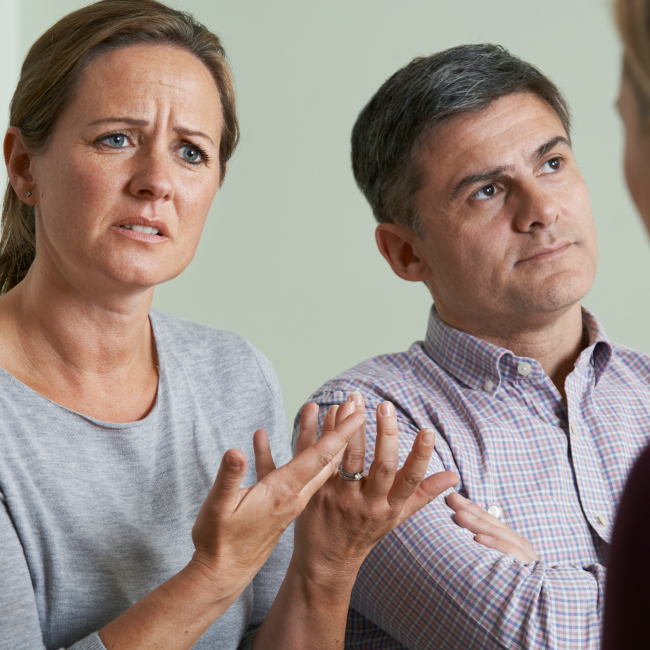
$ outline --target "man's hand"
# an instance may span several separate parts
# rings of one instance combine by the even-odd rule
[[[484,546],[497,550],[502,553],[514,555],[521,562],[528,563],[539,559],[531,543],[517,534],[513,530],[469,500],[454,491],[446,499],[447,503],[455,512],[452,518],[457,524],[475,534],[475,541]]]

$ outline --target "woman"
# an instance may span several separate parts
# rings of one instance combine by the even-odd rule
[[[649,646],[648,618],[650,614],[650,557],[648,553],[650,533],[647,511],[650,500],[650,446],[641,454],[630,474],[619,507],[612,539],[608,568],[603,637],[603,649],[644,648]],[[615,7],[617,23],[624,47],[624,58],[618,109],[625,127],[625,176],[630,193],[649,233],[650,225],[650,0],[616,0]]]
[[[0,257],[0,477],[0,648],[25,648],[329,648],[342,647],[348,600],[359,565],[375,543],[413,512],[456,482],[454,474],[442,473],[422,481],[433,447],[433,431],[422,430],[403,469],[397,473],[396,417],[392,404],[380,404],[377,454],[368,478],[345,473],[364,451],[363,405],[357,395],[329,413],[316,443],[317,406],[306,406],[296,457],[290,461],[285,415],[275,374],[263,355],[234,335],[150,311],[154,286],[178,275],[193,258],[209,207],[223,178],[238,137],[232,80],[219,39],[187,15],[150,0],[105,0],[71,13],[46,32],[28,52],[14,97],[4,148],[10,182],[5,197]],[[298,514],[294,551],[288,526]],[[254,453],[257,481],[246,461]]]

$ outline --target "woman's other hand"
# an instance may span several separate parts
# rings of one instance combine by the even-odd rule
[[[247,460],[244,453],[233,448],[224,454],[215,482],[201,508],[192,531],[192,538],[196,549],[191,565],[208,578],[208,589],[211,582],[218,586],[218,596],[232,602],[250,582],[262,566],[288,526],[302,511],[312,496],[336,470],[348,441],[354,436],[366,416],[350,410],[345,418],[341,418],[314,444],[304,447],[286,466],[275,469],[265,429],[255,431],[254,440],[255,459],[258,482],[250,488],[239,488],[247,470]]]
[[[303,576],[336,593],[347,588],[351,590],[362,562],[375,544],[412,514],[458,482],[458,476],[451,472],[440,472],[425,478],[434,445],[435,435],[433,429],[420,430],[402,468],[398,470],[399,458],[397,418],[394,406],[388,401],[377,406],[377,430],[375,456],[367,475],[360,480],[345,480],[335,471],[313,497],[296,522],[295,547],[292,563]],[[354,413],[365,413],[362,395],[354,392],[342,406],[330,408],[324,421],[322,436],[328,436]],[[350,475],[365,471],[365,420],[347,446],[342,461],[342,470]],[[303,409],[296,451],[306,449],[313,445],[317,435],[318,408],[317,404],[308,404]]]

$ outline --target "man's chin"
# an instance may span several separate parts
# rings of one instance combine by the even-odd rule
[[[518,312],[547,314],[563,312],[580,302],[588,293],[591,285],[590,283],[586,286],[575,285],[569,286],[559,287],[555,289],[544,286],[524,292],[519,292],[512,297],[511,303]]]
[[[588,293],[591,288],[596,271],[583,267],[579,269],[575,268],[557,271],[548,275],[528,277],[523,281],[516,284],[520,285],[511,293],[509,302],[520,311],[547,313],[563,311],[582,300]]]

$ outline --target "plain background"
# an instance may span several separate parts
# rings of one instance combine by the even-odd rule
[[[374,244],[374,221],[369,208],[354,184],[349,161],[349,134],[359,111],[386,78],[413,58],[463,43],[496,42],[541,68],[566,93],[574,115],[573,143],[576,156],[590,191],[600,244],[599,274],[585,304],[599,316],[612,340],[650,352],[649,308],[645,280],[650,269],[650,254],[646,237],[626,191],[622,170],[622,129],[614,108],[618,87],[620,49],[608,0],[547,0],[542,3],[519,0],[401,0],[330,0],[326,3],[314,0],[184,0],[173,5],[189,11],[223,38],[236,77],[242,141],[214,203],[195,260],[179,278],[156,289],[154,306],[194,321],[236,331],[263,351],[276,367],[284,390],[289,421],[310,393],[328,379],[369,356],[402,350],[424,336],[431,299],[423,285],[409,284],[393,276]],[[87,3],[74,0],[1,0],[3,21],[2,107],[8,105],[20,62],[33,41],[62,15]]]

